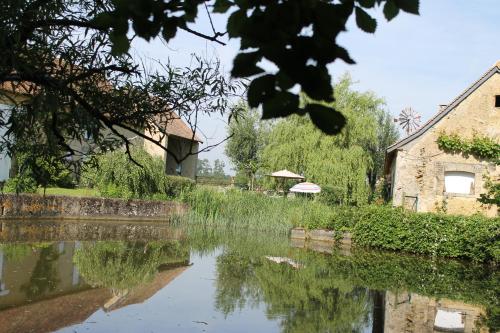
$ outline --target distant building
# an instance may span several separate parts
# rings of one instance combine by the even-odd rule
[[[185,121],[178,116],[175,112],[167,111],[164,114],[166,120],[157,122],[163,127],[161,132],[167,135],[154,134],[144,131],[145,134],[158,141],[161,141],[162,146],[167,147],[167,151],[155,144],[146,140],[137,137],[134,133],[117,128],[117,131],[129,139],[136,145],[142,145],[151,155],[159,157],[165,162],[165,173],[171,175],[178,175],[195,179],[199,145],[202,141],[191,129]],[[9,111],[12,107],[12,99],[20,101],[29,97],[25,92],[11,93],[15,90],[11,87],[4,87],[0,86],[0,89],[4,88],[3,92],[9,94],[9,99],[0,99],[0,116],[7,120]],[[12,168],[13,162],[9,156],[5,154],[0,154],[0,182],[4,181],[13,175]],[[85,143],[72,141],[69,146],[79,151],[85,151]],[[0,137],[4,135],[7,129],[0,126]]]
[[[142,140],[144,145],[145,150],[149,152],[152,156],[159,156],[165,163],[165,170],[167,175],[178,175],[194,179],[196,174],[199,145],[202,141],[182,119],[174,113],[170,112],[168,117],[168,121],[163,121],[163,131],[168,134],[162,138],[157,135],[154,139],[161,140],[163,146],[167,148],[167,151],[156,145],[146,140]]]
[[[477,200],[481,193],[485,193],[483,176],[488,174],[494,179],[500,178],[500,168],[490,161],[460,154],[452,154],[441,151],[436,142],[440,133],[457,134],[464,138],[471,138],[476,134],[500,140],[500,60],[480,78],[449,104],[440,108],[437,114],[412,134],[389,147],[386,154],[385,170],[386,178],[390,186],[390,193],[393,205],[402,206],[421,212],[425,212],[442,210],[452,214],[470,214],[481,212],[491,216],[497,215],[497,207],[483,207]]]

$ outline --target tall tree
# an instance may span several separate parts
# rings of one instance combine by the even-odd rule
[[[382,108],[379,108],[376,116],[377,118],[377,139],[369,149],[372,156],[373,165],[369,173],[369,181],[372,192],[374,192],[377,181],[383,176],[386,150],[390,145],[397,141],[399,137],[399,133],[391,114]]]
[[[225,37],[240,39],[240,52],[233,61],[232,77],[250,79],[247,95],[250,107],[262,107],[264,118],[284,117],[293,114],[308,114],[313,123],[326,133],[338,133],[345,123],[345,117],[330,105],[314,103],[299,106],[299,97],[293,88],[298,85],[311,99],[333,102],[331,79],[326,66],[337,59],[354,64],[347,51],[337,43],[337,36],[345,30],[348,19],[355,15],[357,25],[364,31],[373,33],[378,25],[368,12],[382,6],[387,21],[393,19],[401,11],[418,14],[420,0],[334,0],[286,1],[174,0],[56,0],[7,0],[0,2],[0,83],[3,89],[0,98],[10,100],[17,106],[9,118],[2,110],[0,125],[9,129],[7,136],[14,135],[22,141],[42,136],[48,146],[60,146],[72,154],[76,153],[69,142],[83,140],[88,132],[100,148],[116,148],[118,139],[128,147],[129,139],[118,132],[116,128],[124,128],[150,141],[138,128],[146,127],[155,132],[157,116],[173,109],[186,119],[196,119],[199,112],[224,112],[228,95],[234,92],[234,87],[209,66],[200,66],[184,71],[166,66],[165,72],[149,75],[143,71],[128,53],[132,38],[150,39],[160,37],[169,42],[180,29],[210,41],[224,44]],[[200,7],[209,15],[216,13],[229,13],[225,32],[197,30],[196,23]],[[263,59],[277,65],[278,71],[269,73],[259,65]],[[33,98],[20,101],[12,99],[12,92],[30,93]],[[0,148],[9,152],[12,148],[5,139]],[[115,140],[103,134],[104,129],[115,134]]]
[[[212,174],[214,177],[223,177],[225,176],[225,172],[224,169],[225,165],[224,161],[220,160],[221,159],[217,159],[214,161],[214,165],[213,169]]]
[[[206,159],[199,159],[197,162],[197,176],[208,176],[212,174],[212,168],[209,160],[205,158]]]
[[[385,130],[380,127],[379,118],[388,119],[388,115],[383,107],[385,102],[372,93],[355,91],[352,86],[353,82],[347,74],[336,84],[335,95],[335,106],[349,120],[338,136],[328,136],[317,129],[304,117],[295,116],[279,122],[273,129],[270,135],[269,142],[263,153],[264,164],[267,171],[286,168],[304,174],[308,179],[323,185],[325,189],[334,193],[335,201],[348,204],[363,204],[369,200],[370,188],[368,181],[370,175],[379,173],[383,162],[380,157],[383,152],[385,143],[379,142],[380,137],[385,137]],[[308,104],[309,100],[305,98],[303,103]],[[387,125],[386,121],[382,124]]]
[[[249,108],[245,103],[241,102],[235,107],[238,110],[235,117],[230,123],[228,127],[229,139],[226,145],[225,150],[226,154],[235,166],[238,172],[244,173],[248,180],[249,189],[253,189],[256,172],[261,166],[261,153],[267,142],[268,137],[269,127],[267,123],[260,121],[260,116],[257,110]]]

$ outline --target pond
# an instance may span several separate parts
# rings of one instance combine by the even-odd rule
[[[337,249],[322,243],[291,242],[288,237],[246,232],[237,233],[196,228],[184,229],[145,223],[100,223],[3,221],[0,234],[0,332],[436,332],[440,331],[469,332],[494,332],[499,329],[500,315],[499,297],[500,275],[495,267],[374,251]]]

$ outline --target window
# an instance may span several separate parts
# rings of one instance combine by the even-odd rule
[[[451,171],[449,172],[445,172],[445,193],[466,194],[474,194],[474,183],[475,177],[474,173],[458,171]]]
[[[177,175],[181,175],[182,173],[182,163],[178,163],[180,164],[177,164],[175,171]]]
[[[500,107],[500,95],[496,95],[495,98],[495,107]]]

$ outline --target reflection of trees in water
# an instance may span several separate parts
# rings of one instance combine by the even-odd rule
[[[0,249],[4,254],[6,259],[10,262],[20,262],[26,257],[32,254],[33,250],[40,248],[45,248],[50,247],[53,243],[42,242],[40,243],[35,243],[31,244],[25,243],[12,243],[0,244]]]
[[[241,255],[235,255],[230,252],[226,252],[217,258],[217,277],[216,308],[226,315],[247,305],[253,306],[261,302],[265,303],[268,317],[280,319],[283,332],[359,332],[368,319],[371,308],[368,290],[364,288],[356,288],[335,278],[334,272],[330,272],[327,267],[317,265],[313,262],[309,262],[300,269],[295,269],[286,264],[277,264],[262,257],[254,257]]]
[[[39,258],[32,273],[28,283],[21,285],[21,290],[24,291],[28,299],[36,299],[48,292],[54,291],[60,281],[58,278],[58,273],[55,265],[59,257],[59,253],[54,245],[46,247],[41,247]]]
[[[89,284],[96,286],[100,286],[109,288],[116,292],[124,291],[140,284],[151,280],[157,272],[160,266],[186,262],[189,258],[189,253],[185,247],[178,241],[169,241],[145,242],[139,241],[131,242],[113,241],[111,242],[105,242],[87,243],[77,250],[73,259],[80,273]]]

